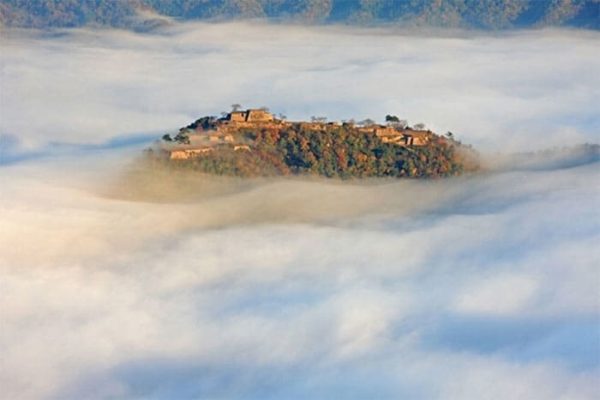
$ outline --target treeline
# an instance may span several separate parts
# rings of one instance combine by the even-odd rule
[[[186,160],[165,160],[170,166],[195,170],[212,174],[241,176],[245,177],[299,174],[318,175],[337,178],[396,177],[429,178],[453,176],[476,168],[475,164],[466,161],[465,154],[472,153],[470,149],[449,138],[443,138],[435,135],[427,146],[405,147],[389,143],[384,143],[375,134],[362,132],[352,125],[335,126],[324,125],[322,129],[309,128],[305,125],[299,123],[281,128],[241,129],[237,134],[237,139],[250,144],[250,150],[236,150],[231,146],[221,146],[212,151],[197,157]]]
[[[133,17],[141,11],[145,11],[182,20],[224,20],[246,18],[263,18],[310,23],[340,23],[366,25],[383,23],[416,26],[488,29],[500,29],[563,25],[595,29],[600,29],[600,0],[377,0],[373,1],[355,0],[1,0],[0,5],[0,21],[3,25],[25,27],[73,27],[92,24],[135,28],[156,26],[150,19],[142,23]]]

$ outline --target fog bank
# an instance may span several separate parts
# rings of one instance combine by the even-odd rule
[[[12,398],[203,398],[226,397],[263,398],[400,397],[423,398],[479,398],[482,392],[494,400],[509,397],[591,399],[597,391],[598,357],[598,223],[598,162],[565,169],[508,171],[441,181],[402,181],[365,184],[299,180],[239,182],[215,179],[193,187],[193,177],[182,177],[191,189],[160,199],[106,197],[106,190],[119,181],[104,153],[86,158],[90,167],[75,173],[79,158],[3,168],[2,225],[0,232],[0,259],[3,360],[0,381],[4,394]],[[91,184],[91,176],[105,176]]]
[[[0,391],[9,399],[351,398],[470,399],[592,399],[597,397],[600,368],[599,239],[600,170],[597,154],[573,151],[511,156],[507,153],[598,140],[598,33],[542,31],[472,37],[459,32],[447,37],[395,31],[232,24],[184,24],[148,36],[112,30],[26,34],[4,30],[0,39]],[[333,119],[383,117],[388,112],[457,136],[483,150],[488,169],[479,174],[443,180],[407,180],[341,181],[312,179],[239,180],[141,169],[135,160],[152,139],[204,115],[226,110],[234,101],[249,106],[267,105],[295,120],[323,114]]]
[[[48,34],[4,30],[2,40],[2,72],[0,83],[2,110],[0,129],[4,146],[10,145],[14,153],[58,142],[80,143],[103,143],[120,135],[173,131],[204,115],[217,115],[235,103],[256,107],[265,105],[291,119],[308,119],[315,114],[335,120],[372,118],[381,121],[388,112],[415,123],[422,122],[437,132],[453,131],[459,138],[486,151],[534,149],[597,141],[600,125],[596,105],[600,102],[597,52],[600,33],[562,30],[525,31],[498,35],[438,32],[427,35],[409,31],[253,24],[249,23],[195,24],[174,25],[150,36],[115,30],[73,30]]]

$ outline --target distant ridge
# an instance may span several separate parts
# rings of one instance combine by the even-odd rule
[[[182,21],[193,20],[218,20],[265,19],[310,24],[323,24],[334,23],[354,25],[371,25],[388,24],[412,27],[440,27],[490,30],[555,26],[564,26],[600,30],[600,0],[387,0],[371,1],[349,0],[101,0],[0,0],[0,23],[4,26],[30,28],[76,27],[91,25],[109,26],[139,30],[151,29],[167,22],[167,17]]]

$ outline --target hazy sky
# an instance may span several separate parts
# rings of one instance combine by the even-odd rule
[[[267,105],[295,120],[321,114],[334,119],[381,117],[388,113],[455,133],[490,152],[514,150],[519,143],[531,149],[598,139],[598,33],[539,31],[470,38],[459,32],[451,38],[416,36],[393,31],[224,24],[174,26],[159,34],[145,35],[116,31],[78,31],[42,38],[6,30],[1,38],[0,121],[4,161],[0,167],[0,388],[7,399],[133,398],[232,398],[591,399],[598,396],[600,365],[599,163],[549,162],[542,157],[525,165],[511,164],[478,176],[432,181],[339,182],[335,181],[240,181],[146,173],[130,165],[145,144],[127,146],[130,135],[174,130],[201,115],[218,113],[236,102],[251,106]],[[66,150],[51,143],[79,144]]]

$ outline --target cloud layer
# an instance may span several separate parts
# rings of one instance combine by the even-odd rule
[[[520,143],[531,148],[597,138],[597,58],[593,53],[597,34],[556,31],[477,37],[417,36],[400,32],[228,24],[178,26],[153,37],[114,31],[70,33],[53,37],[26,37],[11,31],[2,39],[2,116],[0,128],[14,156],[35,150],[46,156],[1,165],[0,228],[0,387],[7,398],[240,398],[591,399],[597,396],[600,365],[598,278],[599,164],[574,154],[567,164],[542,158],[518,166],[502,159],[499,170],[476,176],[428,182],[396,181],[341,182],[313,180],[241,181],[143,171],[130,162],[140,150],[131,134],[170,129],[235,102],[269,106],[296,119],[324,113],[333,118],[368,117],[391,112],[460,133],[461,138],[491,150]],[[52,142],[79,144],[74,147],[56,146]]]
[[[293,119],[306,119],[313,115],[325,115],[332,119],[373,118],[380,120],[388,113],[397,114],[413,123],[422,122],[442,133],[453,131],[462,139],[487,150],[546,147],[595,140],[600,125],[595,105],[600,101],[597,52],[598,32],[586,32],[553,30],[470,37],[458,32],[450,36],[378,29],[312,28],[231,23],[177,25],[152,36],[119,31],[70,31],[65,34],[24,36],[7,30],[2,41],[2,114],[0,134],[17,138],[25,149],[55,141],[75,143],[100,143],[118,135],[173,130],[203,115],[227,111],[232,102],[254,107],[264,105]]]
[[[66,177],[81,161],[77,156],[64,162],[3,167],[2,228],[0,232],[0,269],[2,277],[2,388],[10,397],[31,398],[125,397],[130,398],[233,397],[256,398],[406,397],[417,398],[499,398],[592,398],[597,391],[598,357],[598,221],[597,163],[567,169],[495,173],[489,176],[428,183],[412,182],[352,184],[294,181],[244,183],[216,182],[229,190],[221,196],[200,187],[194,199],[187,192],[181,201],[140,202],[106,197],[115,187],[110,179],[100,191],[88,182],[101,166]],[[100,166],[107,161],[99,154]]]

